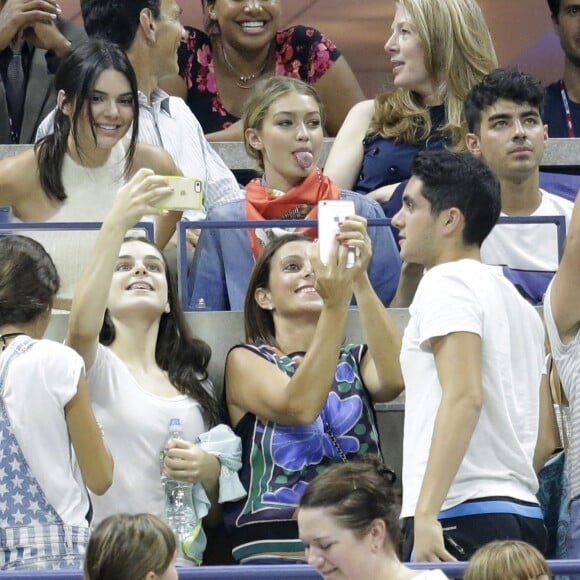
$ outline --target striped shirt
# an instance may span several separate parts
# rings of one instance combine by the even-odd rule
[[[205,138],[201,125],[181,97],[170,96],[160,88],[156,88],[151,95],[151,105],[143,93],[139,91],[139,130],[138,141],[163,147],[170,154],[185,176],[197,176],[204,181],[204,204],[206,211],[219,204],[244,198],[244,193],[240,188],[233,174]]]
[[[580,330],[569,344],[563,344],[559,335],[553,315],[551,301],[552,282],[548,287],[544,300],[544,317],[550,342],[553,357],[557,367],[564,390],[570,405],[569,438],[568,459],[570,498],[574,499],[580,497],[580,400],[576,400],[580,395]]]

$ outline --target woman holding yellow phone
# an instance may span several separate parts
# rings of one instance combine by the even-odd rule
[[[161,175],[181,175],[169,154],[162,149],[136,142],[138,130],[138,98],[135,74],[124,52],[116,46],[97,39],[91,39],[73,49],[63,60],[55,78],[57,98],[54,133],[41,140],[34,148],[0,162],[0,206],[11,206],[13,219],[24,222],[101,222],[111,208],[119,188],[140,168],[147,167]],[[49,248],[62,279],[61,298],[72,297],[73,284],[60,268],[63,263],[76,272],[80,271],[82,262],[73,267],[76,260],[88,254],[78,250],[78,232],[70,232],[71,239],[65,233],[59,236],[58,246]],[[176,215],[161,215],[156,218],[157,224],[156,241],[163,247],[171,234],[176,220]],[[34,237],[46,246],[50,244],[37,233]]]

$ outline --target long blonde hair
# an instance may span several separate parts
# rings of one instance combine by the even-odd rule
[[[463,102],[472,86],[497,67],[497,60],[491,36],[482,12],[476,0],[397,0],[397,4],[406,11],[414,26],[425,55],[425,67],[432,78],[441,79],[445,84],[445,109],[447,122],[443,129],[455,147],[461,150],[465,131],[465,121],[463,113]],[[369,134],[376,134],[413,144],[428,138],[432,129],[429,109],[422,104],[418,95],[405,88],[398,88],[393,91],[379,94],[375,99],[375,112],[369,128]]]

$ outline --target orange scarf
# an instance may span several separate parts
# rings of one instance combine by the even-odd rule
[[[317,166],[303,181],[286,192],[280,192],[262,184],[261,179],[257,178],[248,183],[246,187],[246,220],[291,219],[317,219],[317,203],[321,200],[335,200],[340,198],[341,190],[327,177],[323,175]],[[250,228],[249,233],[251,246],[254,257],[258,258],[262,252],[265,244],[257,237],[255,228]],[[298,228],[297,231],[308,234],[312,238],[317,237],[317,228]]]

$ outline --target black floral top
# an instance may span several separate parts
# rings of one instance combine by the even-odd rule
[[[187,103],[197,118],[206,134],[218,131],[226,128],[239,119],[225,110],[218,93],[214,71],[212,47],[210,37],[202,31],[191,27],[186,27],[186,39],[178,50],[180,74],[186,81],[188,90]],[[342,54],[329,38],[314,28],[298,25],[277,32],[275,39],[276,47],[276,75],[297,78],[309,84],[316,83]]]

